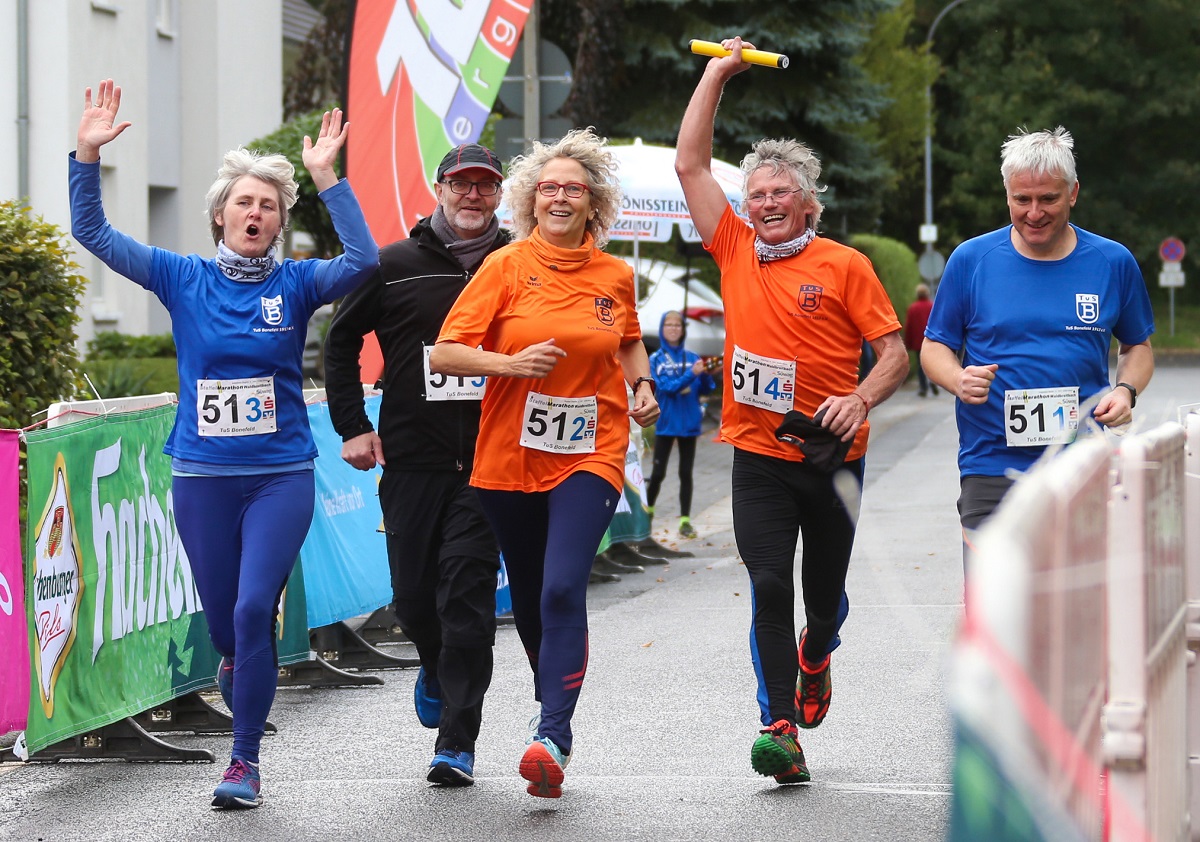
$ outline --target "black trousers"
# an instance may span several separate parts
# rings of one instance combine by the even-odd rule
[[[499,557],[498,544],[481,509],[474,489],[468,485],[469,472],[417,472],[385,470],[379,487],[393,587],[393,606],[402,631],[414,643],[428,679],[440,685],[443,707],[435,749],[474,751],[482,720],[483,698],[491,682],[496,624],[495,603]]]
[[[806,465],[735,449],[732,475],[734,538],[752,583],[753,615],[751,636],[752,656],[760,682],[759,693],[764,725],[782,719],[795,721],[795,690],[798,671],[794,568],[798,537],[802,538],[801,579],[807,628],[805,659],[812,662],[822,661],[838,630],[838,618],[856,527],[850,511],[834,488],[833,477]],[[849,472],[860,490],[864,467],[861,459],[845,463],[842,469]]]
[[[647,504],[654,507],[662,482],[665,478],[673,443],[677,441],[679,446],[679,461],[678,474],[680,486],[680,516],[689,517],[693,494],[693,471],[696,451],[697,437],[682,437],[656,435],[653,453],[652,472],[647,484]]]

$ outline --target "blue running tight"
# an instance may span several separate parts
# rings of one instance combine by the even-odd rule
[[[549,738],[565,753],[570,753],[573,740],[571,722],[586,670],[588,655],[586,596],[591,565],[615,511],[620,493],[602,477],[582,470],[572,474],[549,492],[516,492],[479,489],[479,499],[500,544],[509,577],[515,625],[534,672],[535,696],[541,703],[540,736]]]
[[[259,763],[259,747],[278,683],[275,629],[279,599],[311,524],[315,501],[314,474],[309,470],[283,473],[220,477],[173,477],[174,513],[202,603],[214,648],[234,661],[234,737],[232,754],[253,763]]]

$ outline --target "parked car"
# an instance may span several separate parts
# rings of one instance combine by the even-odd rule
[[[645,345],[651,353],[659,347],[658,331],[663,314],[672,309],[686,314],[686,332],[685,347],[704,357],[720,356],[723,352],[725,335],[723,303],[719,294],[709,286],[694,277],[687,279],[688,269],[660,261],[641,260],[638,266],[632,257],[624,257],[639,275],[639,289],[647,287],[648,293],[638,302],[638,315]]]

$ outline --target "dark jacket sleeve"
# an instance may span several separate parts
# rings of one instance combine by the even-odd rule
[[[364,337],[376,329],[382,291],[382,276],[377,270],[372,276],[344,298],[331,322],[324,344],[325,382],[330,415],[335,430],[345,441],[374,429],[366,414],[361,379],[360,355],[364,344]]]

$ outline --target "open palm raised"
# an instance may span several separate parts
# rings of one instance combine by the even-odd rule
[[[121,88],[115,85],[112,79],[107,79],[100,82],[93,102],[93,92],[90,87],[85,90],[85,104],[77,135],[77,159],[83,162],[93,162],[98,159],[100,147],[114,139],[132,124],[128,121],[116,123],[121,97]]]

